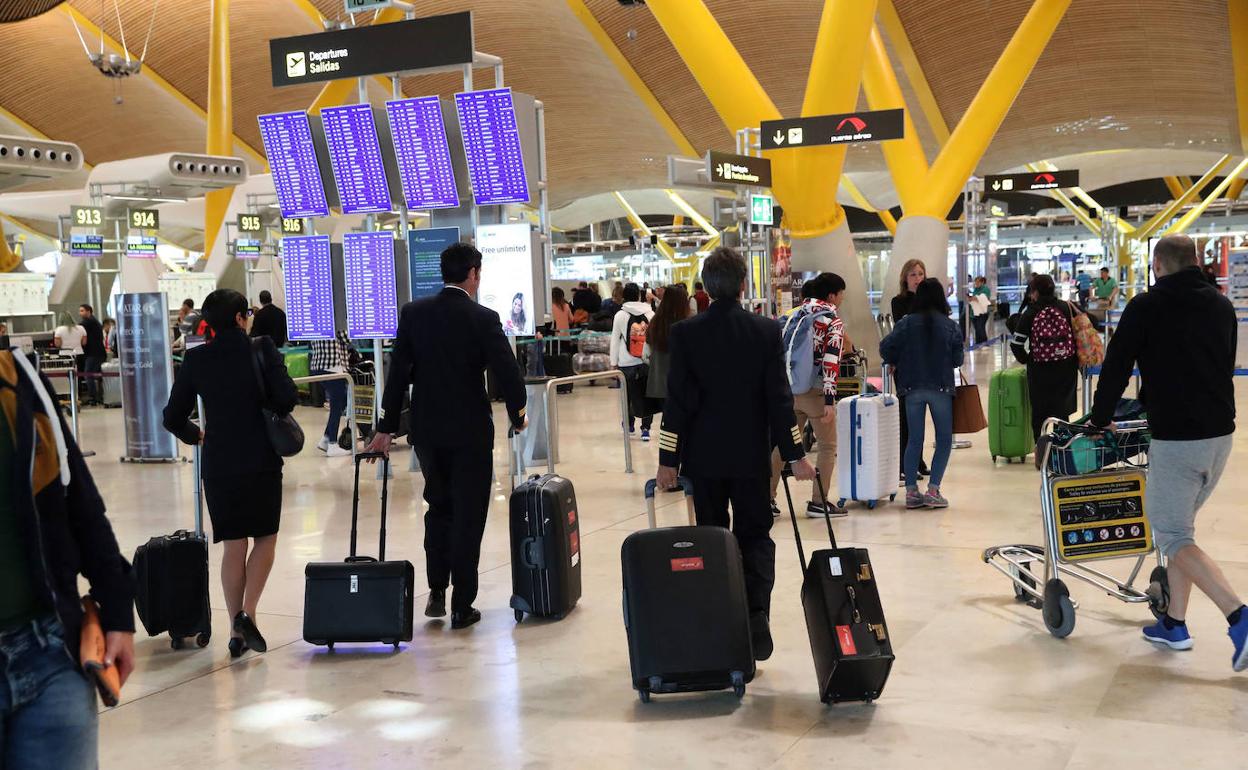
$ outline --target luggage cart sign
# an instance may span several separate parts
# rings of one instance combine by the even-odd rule
[[[1153,548],[1151,532],[1144,510],[1146,476],[1142,470],[1054,478],[1050,483],[1054,502],[1061,560],[1073,561],[1137,555],[1150,552]]]

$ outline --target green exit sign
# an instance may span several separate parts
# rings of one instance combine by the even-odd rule
[[[772,197],[764,195],[751,195],[750,225],[773,225],[773,210],[774,202]]]
[[[380,9],[390,6],[390,0],[344,0],[345,4],[345,11],[348,13],[355,13]]]

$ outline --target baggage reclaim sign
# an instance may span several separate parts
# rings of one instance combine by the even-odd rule
[[[770,160],[759,157],[738,155],[711,150],[705,155],[706,171],[709,180],[713,183],[762,187],[770,187],[772,183],[771,166]]]
[[[902,138],[904,134],[904,109],[886,110],[764,121],[760,125],[761,150],[770,150],[849,143],[883,141]]]
[[[1064,170],[1062,171],[1044,171],[1032,173],[997,175],[988,175],[984,177],[985,190],[991,192],[1029,192],[1074,187],[1079,185],[1079,170]]]

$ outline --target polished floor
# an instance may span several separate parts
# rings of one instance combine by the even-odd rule
[[[585,591],[578,608],[562,622],[513,622],[505,500],[507,453],[501,438],[495,455],[499,476],[481,560],[483,622],[464,632],[418,617],[414,641],[395,654],[387,647],[341,648],[333,655],[300,640],[304,563],[346,556],[351,498],[350,459],[326,459],[311,449],[288,464],[279,558],[258,616],[271,650],[232,662],[226,649],[226,613],[214,611],[216,635],[207,649],[171,650],[166,637],[139,639],[139,665],[120,706],[101,715],[101,766],[107,770],[149,765],[183,768],[346,768],[419,767],[492,768],[635,767],[1060,768],[1241,767],[1248,750],[1248,674],[1232,674],[1224,621],[1205,599],[1195,598],[1189,621],[1197,646],[1189,653],[1159,652],[1138,637],[1148,613],[1077,584],[1071,591],[1080,604],[1075,632],[1063,641],[1048,635],[1038,612],[1014,601],[1008,581],[979,558],[985,545],[1039,540],[1038,475],[1031,465],[991,465],[985,433],[955,452],[943,490],[953,503],[948,510],[906,512],[897,503],[870,512],[860,506],[836,525],[842,542],[871,548],[898,660],[883,697],[872,705],[821,705],[798,596],[800,575],[790,524],[777,521],[778,567],[772,622],[777,649],[740,702],[728,692],[660,697],[643,706],[632,692],[620,603],[619,545],[627,534],[646,526],[642,484],[655,467],[657,444],[632,444],[638,473],[625,475],[612,390],[580,386],[560,400],[563,459],[558,469],[576,483],[581,519]],[[121,413],[89,409],[81,419],[83,441],[124,551],[128,553],[150,536],[191,525],[191,466],[122,465]],[[1248,595],[1248,527],[1242,502],[1248,494],[1248,431],[1241,431],[1227,475],[1198,522],[1198,538]],[[423,593],[421,478],[403,459],[393,479],[388,556],[413,560]],[[374,549],[377,481],[368,478],[361,540],[365,554]],[[660,522],[679,523],[685,509],[677,495],[660,495]],[[982,350],[970,372],[985,387],[994,355]],[[809,547],[821,542],[823,522],[800,520]],[[313,436],[325,412],[301,408],[297,416]],[[213,606],[221,604],[213,548]]]

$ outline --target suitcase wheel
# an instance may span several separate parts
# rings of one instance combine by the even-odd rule
[[[335,646],[334,642],[329,642],[326,644],[328,652],[334,652]]]
[[[645,689],[639,689],[638,692],[638,696],[641,703],[649,703],[651,698],[651,694],[649,690]]]
[[[206,632],[202,632],[197,635],[195,639],[197,647],[202,648],[208,647],[211,637],[210,633]]]
[[[868,509],[874,509],[876,506],[876,501],[874,500],[869,500],[871,501],[867,501],[867,505]]]
[[[518,609],[514,610],[514,615],[516,623],[521,623],[524,618],[524,612]]]
[[[838,502],[838,507],[844,507],[844,506],[846,502],[846,498],[840,498]]]
[[[170,641],[170,645],[171,649],[176,650],[180,650],[184,648],[185,644],[184,640],[180,637],[171,637]]]
[[[892,502],[896,500],[896,494],[895,492],[889,495],[889,501]]]
[[[739,671],[735,671],[731,673],[731,680],[732,682],[734,695],[739,699],[744,697],[746,690],[746,686],[743,673]]]

